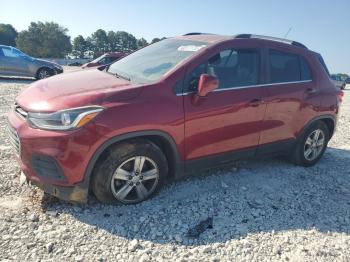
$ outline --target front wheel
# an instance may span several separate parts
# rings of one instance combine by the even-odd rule
[[[293,152],[291,156],[291,159],[295,164],[307,167],[316,164],[325,152],[329,139],[329,131],[327,125],[321,121],[318,121],[309,127],[303,134],[299,139]]]
[[[122,143],[109,150],[107,157],[98,165],[93,175],[92,182],[92,190],[98,200],[103,203],[112,204],[120,202],[126,204],[132,204],[141,202],[149,198],[157,192],[163,186],[168,171],[168,167],[166,159],[160,148],[154,144],[146,140],[134,140],[136,141]]]
[[[37,72],[36,79],[39,80],[44,79],[51,76],[52,74],[52,72],[47,68],[42,68]]]

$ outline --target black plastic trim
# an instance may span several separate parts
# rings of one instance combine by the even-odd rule
[[[108,140],[103,144],[99,147],[90,160],[87,168],[84,175],[84,179],[83,183],[89,186],[89,182],[92,174],[93,169],[99,158],[106,149],[113,144],[129,139],[147,136],[157,136],[166,139],[171,147],[175,160],[176,171],[175,174],[179,173],[180,176],[183,168],[182,160],[180,160],[179,153],[177,149],[176,144],[173,139],[170,135],[162,131],[154,130],[149,130],[147,131],[141,131],[133,132],[114,137]]]
[[[34,155],[32,158],[31,162],[31,166],[37,176],[45,179],[49,179],[61,182],[63,181],[67,181],[67,178],[65,177],[63,172],[61,168],[55,159],[49,156],[39,155]]]

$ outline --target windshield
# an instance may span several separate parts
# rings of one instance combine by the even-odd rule
[[[204,42],[176,39],[166,39],[139,50],[112,64],[108,69],[109,73],[129,79],[134,82],[139,83],[150,83],[160,79],[174,67],[188,58],[201,49],[207,46],[208,42]]]
[[[100,60],[106,56],[106,54],[104,54],[95,59],[90,62],[91,63],[98,63]]]

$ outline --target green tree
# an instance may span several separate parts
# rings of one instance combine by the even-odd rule
[[[118,39],[119,41],[120,51],[125,52],[129,52],[133,51],[137,49],[137,41],[136,37],[131,34],[124,31],[117,31]]]
[[[137,40],[137,48],[139,49],[144,47],[148,45],[148,43],[146,39],[142,38],[141,38]]]
[[[138,47],[137,39],[131,34],[124,31],[116,31],[118,32],[110,31],[107,34],[103,29],[99,29],[90,36],[92,37],[88,37],[87,40],[91,47],[91,49],[94,53],[94,57],[97,57],[107,52],[128,52],[136,50]]]
[[[73,39],[73,45],[72,54],[76,57],[80,58],[84,58],[85,52],[89,51],[89,45],[87,41],[85,40],[83,36],[79,35]]]
[[[118,35],[117,33],[113,31],[109,31],[107,35],[108,41],[108,50],[109,52],[113,52],[120,51],[120,48],[118,44],[119,43],[118,39]]]
[[[12,25],[8,24],[0,24],[0,44],[12,46],[15,46],[16,44],[15,40],[18,34],[14,27]]]
[[[152,45],[154,43],[160,41],[167,38],[165,37],[161,37],[163,38],[153,38],[151,42]]]
[[[94,56],[97,57],[107,52],[108,52],[109,46],[107,34],[103,29],[99,29],[91,35],[91,38],[89,38],[89,42],[90,42],[92,47],[92,51],[94,51]]]
[[[36,22],[38,23],[32,22],[27,30],[20,32],[16,40],[17,47],[30,55],[37,57],[47,57],[62,58],[71,51],[72,47],[69,36],[67,34],[69,30],[65,28],[56,23],[52,22]]]

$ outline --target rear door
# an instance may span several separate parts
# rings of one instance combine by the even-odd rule
[[[266,49],[265,55],[267,64],[266,62],[267,83],[265,84],[266,96],[263,98],[267,105],[266,112],[263,123],[263,130],[260,137],[260,145],[265,145],[280,141],[281,151],[286,146],[291,145],[294,140],[306,121],[316,116],[315,109],[319,105],[318,92],[316,83],[312,77],[312,72],[310,68],[309,63],[306,58],[287,49],[277,47],[273,49]],[[260,147],[258,153],[264,153],[262,147]],[[273,146],[271,149],[276,150]]]
[[[265,105],[261,103],[263,93],[263,89],[259,86],[260,80],[261,59],[260,46],[257,44],[250,46],[245,45],[241,47],[236,46],[228,47],[210,55],[206,61],[202,62],[188,72],[185,82],[185,93],[184,97],[185,115],[185,150],[186,160],[192,160],[228,152],[241,152],[242,156],[249,156],[254,154],[259,141],[261,126],[265,110]],[[220,85],[218,89],[210,93],[205,98],[201,98],[196,103],[194,99],[196,95],[199,76],[204,73],[214,75],[219,79]]]

